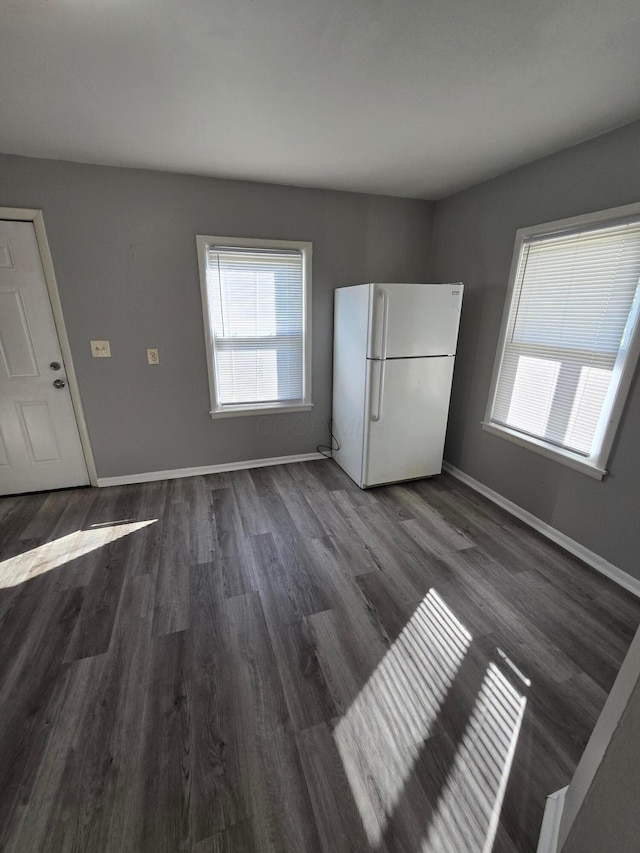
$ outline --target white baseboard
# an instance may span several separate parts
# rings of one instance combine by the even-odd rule
[[[443,469],[454,477],[458,479],[504,509],[599,572],[612,580],[638,597],[640,597],[640,581],[594,552],[585,547],[498,493],[448,463],[443,462]]]
[[[326,458],[322,453],[316,452],[280,457],[275,457],[205,466],[142,473],[102,478],[98,478],[97,483],[98,487],[105,487],[119,485],[135,484],[194,476],[285,464],[322,459]]]
[[[557,853],[558,837],[561,819],[564,806],[567,786],[557,791],[547,797],[539,839],[537,853]]]

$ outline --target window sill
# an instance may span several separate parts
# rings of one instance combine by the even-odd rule
[[[538,439],[524,435],[514,430],[488,422],[482,422],[482,427],[485,431],[519,445],[529,450],[554,460],[559,463],[581,472],[597,480],[602,480],[608,472],[597,466],[580,455],[554,447]]]
[[[292,405],[279,403],[272,403],[263,405],[247,407],[236,407],[210,411],[210,415],[212,419],[234,417],[289,413],[309,411],[313,408],[313,404],[309,403]]]

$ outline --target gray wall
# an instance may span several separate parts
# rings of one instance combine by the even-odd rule
[[[640,703],[640,686],[639,682],[615,732],[597,775],[564,845],[561,853],[601,853],[608,850],[617,853],[637,853],[640,845],[640,810],[638,806],[640,787]]]
[[[484,417],[517,228],[640,201],[640,123],[634,124],[538,161],[450,197],[437,203],[430,280],[462,280],[465,284],[465,296],[445,457],[450,463],[639,579],[640,525],[637,521],[640,493],[640,392],[635,378],[610,461],[608,478],[601,482],[481,430],[480,424]]]
[[[638,797],[640,789],[640,650],[640,630],[633,641],[599,719],[566,793],[558,840],[558,849],[563,853],[635,853],[639,850],[640,816]]]
[[[332,295],[334,287],[377,280],[423,281],[427,273],[434,205],[430,202],[240,182],[0,155],[0,206],[42,208],[99,477],[103,477],[310,452],[321,442],[327,442],[331,402]],[[309,413],[211,420],[195,239],[199,234],[313,241],[313,411]],[[112,359],[91,359],[89,339],[109,339]],[[160,366],[146,364],[146,347],[159,347]]]

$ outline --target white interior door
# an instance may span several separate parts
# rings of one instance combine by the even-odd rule
[[[450,355],[454,355],[456,350],[463,291],[463,285],[390,283],[392,284],[374,284],[373,289],[373,333],[370,340],[369,358],[393,358]]]
[[[89,479],[65,372],[33,223],[0,220],[0,495],[87,485]]]
[[[363,486],[367,486],[434,475],[441,472],[442,461],[454,363],[454,357],[391,359],[385,362],[369,361],[369,389],[368,438],[366,446]]]

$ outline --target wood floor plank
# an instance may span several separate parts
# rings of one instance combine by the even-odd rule
[[[232,699],[234,672],[230,654],[227,617],[224,604],[225,594],[221,568],[215,563],[206,563],[191,567],[191,602],[192,618],[190,634],[190,648],[191,684],[198,699],[191,703],[191,719],[193,754],[193,779],[191,803],[191,819],[194,841],[199,842],[241,822],[250,815],[249,800],[242,782],[243,764],[239,749],[241,734]]]
[[[48,708],[46,716],[49,723],[49,736],[42,749],[42,759],[39,764],[31,790],[24,793],[11,821],[7,826],[7,834],[3,839],[7,844],[1,848],[14,853],[52,853],[55,849],[52,835],[53,815],[57,804],[64,794],[63,778],[69,755],[77,743],[81,722],[92,703],[97,659],[87,658],[66,667],[60,689]]]
[[[323,460],[315,460],[301,463],[299,467],[305,477],[314,479],[324,491],[342,490],[346,486],[353,487],[353,483],[342,470],[342,469],[330,460],[327,462]]]
[[[366,643],[350,632],[343,615],[334,610],[328,610],[309,617],[308,621],[321,668],[339,714],[343,715],[357,698],[362,687],[385,655],[387,648],[382,637],[372,643],[372,636],[368,630],[365,635]]]
[[[309,797],[272,650],[258,593],[228,599],[225,604],[228,617],[231,657],[234,664],[234,709],[238,716],[245,777],[243,781],[249,796],[254,827],[263,851],[298,850],[312,850],[318,848],[318,838]]]
[[[401,523],[392,523],[387,513],[374,505],[369,506],[365,512],[352,501],[348,493],[336,491],[333,496],[341,512],[350,520],[361,539],[369,544],[381,569],[392,575],[404,578],[424,595],[436,580],[448,579],[450,573],[443,562],[435,559],[435,552],[426,550],[405,530]]]
[[[29,523],[20,534],[19,540],[32,540],[43,539],[51,534],[65,509],[66,503],[65,499],[73,501],[77,498],[77,491],[73,490],[65,493],[56,492],[49,494]]]
[[[115,522],[121,520],[119,509],[119,505],[123,499],[127,501],[127,497],[131,492],[130,487],[126,486],[111,486],[100,491],[89,512],[86,518],[85,525],[87,528],[100,525],[111,525]]]
[[[389,636],[367,600],[361,589],[345,569],[339,551],[335,546],[335,542],[330,536],[309,542],[309,550],[317,573],[323,577],[326,588],[331,591],[331,599],[334,604],[333,610],[340,616],[343,622],[353,631],[356,644],[370,645],[371,649],[382,655],[390,641]]]
[[[128,543],[130,549],[127,561],[127,577],[133,577],[147,574],[156,575],[162,550],[167,494],[167,481],[141,484],[137,497],[137,509],[135,520],[140,523],[144,522],[144,526],[137,529]]]
[[[14,588],[9,588],[0,589],[0,601],[6,602],[0,623],[0,704],[8,699],[14,683],[23,669],[28,667],[34,653],[34,643],[39,642],[42,630],[47,626],[50,615],[50,605],[57,602],[55,577],[44,575],[28,583],[23,583],[17,586],[13,596]],[[24,626],[29,626],[30,630],[26,630]]]
[[[144,729],[141,763],[143,768],[141,801],[142,827],[139,850],[150,853],[179,853],[190,849],[192,845],[191,811],[192,767],[193,761],[191,741],[191,703],[193,699],[189,676],[188,639],[187,631],[180,631],[154,638],[151,656],[149,693],[145,708],[143,725]]]
[[[505,535],[505,524],[509,522],[501,515],[497,515],[485,506],[480,507],[471,501],[436,482],[420,481],[417,487],[419,494],[449,522],[478,547],[483,549],[507,570],[516,573],[531,567],[531,559],[516,539]]]
[[[42,574],[46,568],[43,558],[43,551],[49,548],[39,540],[21,540],[19,547],[12,550],[12,554],[0,562],[0,588],[6,591],[2,594],[3,603],[0,612],[0,616],[10,604],[14,595],[18,594],[23,583],[29,580],[32,575]],[[34,567],[38,568],[35,572]]]
[[[316,822],[320,835],[320,849],[325,853],[347,853],[351,851],[366,851],[369,846],[359,810],[354,800],[340,755],[333,740],[331,728],[324,722],[300,732],[296,737],[306,780],[310,793]]]
[[[65,667],[63,661],[68,643],[82,604],[83,590],[72,590],[53,594],[42,605],[36,621],[31,623],[32,634],[26,646],[28,653],[22,656],[20,667],[10,683],[4,682],[0,696],[0,704],[2,708],[2,724],[0,730],[0,847],[4,835],[12,833],[13,820],[21,820],[19,804],[28,798],[38,772],[50,733],[47,717],[63,690]]]
[[[316,512],[307,498],[296,482],[291,473],[291,465],[274,466],[271,470],[272,476],[278,493],[281,498],[301,537],[305,539],[319,538],[326,535],[327,531],[320,521]]]
[[[455,572],[460,583],[476,596],[476,600],[494,621],[496,636],[502,639],[516,663],[521,662],[525,668],[534,666],[534,671],[543,668],[552,673],[554,680],[560,682],[579,673],[579,669],[566,652],[554,643],[554,638],[544,634],[518,609],[516,597],[511,592],[508,580],[510,573],[477,549],[473,548],[450,554],[447,559],[447,565]],[[490,576],[493,582],[487,581]]]
[[[188,507],[190,527],[190,555],[195,563],[201,563],[210,562],[214,557],[216,545],[216,527],[213,510],[211,491],[202,477],[191,477],[186,480],[188,487],[184,489],[183,498]]]
[[[280,558],[280,573],[287,588],[292,602],[292,621],[297,621],[303,617],[330,608],[333,603],[333,598],[317,579],[314,571],[314,567],[305,542],[299,533],[280,496],[275,492],[270,492],[262,498],[272,537]]]
[[[556,644],[561,645],[580,670],[596,681],[605,690],[610,690],[619,667],[618,662],[626,647],[624,641],[618,637],[606,626],[601,624],[582,608],[575,606],[572,602],[560,601],[534,573],[526,572],[519,575],[514,582],[514,591],[526,615],[544,632],[553,632]]]
[[[0,645],[3,652],[3,677],[0,683],[0,707],[7,707],[12,711],[12,696],[37,689],[37,672],[50,668],[53,673],[61,669],[83,605],[84,590],[55,591],[55,578],[51,575],[44,575],[25,585],[16,601],[18,605],[8,621],[7,641]],[[21,623],[21,618],[28,618],[30,629],[27,633]]]
[[[559,599],[574,602],[587,609],[601,624],[609,626],[624,643],[627,649],[640,622],[640,599],[632,595],[622,596],[615,584],[602,584],[605,579],[594,570],[560,549],[551,549],[550,553],[546,553],[546,543],[539,546],[546,554],[540,561],[536,561],[535,572],[553,587]],[[526,540],[522,537],[523,547],[529,548]],[[514,534],[522,536],[516,527]]]
[[[22,495],[6,498],[0,498],[0,552],[4,560],[22,552],[24,548],[20,535],[47,499],[47,493],[29,495]]]
[[[263,498],[273,494],[276,490],[272,472],[270,466],[266,467],[261,467],[253,469],[249,469],[247,473],[253,485],[256,496]]]
[[[357,853],[422,853],[429,849],[469,853],[534,853],[546,795],[568,783],[640,619],[640,601],[449,476],[362,491],[330,460],[159,482],[0,499],[0,848],[11,853],[187,853],[277,853],[348,850]],[[500,821],[489,826],[494,808]]]
[[[228,828],[196,844],[193,849],[195,853],[259,853],[260,849],[259,842],[255,834],[251,818],[239,822]]]
[[[411,520],[417,523],[411,526],[415,529],[419,528],[428,539],[431,549],[437,552],[453,550],[461,550],[473,545],[472,541],[449,523],[445,518],[422,499],[413,487],[406,485],[393,486],[389,491],[388,501],[393,503],[397,501],[411,513]]]
[[[68,543],[67,547],[71,550],[77,545],[84,535],[85,521],[92,508],[94,501],[98,499],[97,490],[91,489],[78,489],[65,492],[64,509],[50,535],[50,545],[56,548],[62,538]],[[64,564],[64,570],[57,572],[56,583],[56,589],[70,589],[76,586],[85,586],[90,580],[92,573],[91,557],[87,560],[77,556],[75,559]]]
[[[86,795],[82,804],[75,803],[76,810],[85,813],[86,839],[83,849],[110,850],[134,849],[139,845],[144,812],[140,789],[131,783],[138,778],[141,765],[142,728],[147,697],[144,688],[148,683],[151,652],[152,606],[151,579],[147,576],[136,576],[125,581],[115,625],[111,647],[103,662],[93,713],[80,734],[85,752],[82,770],[75,779],[85,778],[85,791],[100,792],[90,800]],[[132,648],[136,649],[136,655],[129,653]]]
[[[294,729],[297,731],[330,719],[335,716],[336,710],[318,661],[312,635],[307,621],[298,609],[295,596],[283,581],[287,575],[282,572],[280,556],[270,533],[254,536],[251,541],[259,584],[259,593],[288,709]]]
[[[394,583],[393,578],[382,572],[374,572],[359,576],[356,580],[366,599],[368,605],[375,614],[385,633],[391,640],[395,640],[409,620],[419,604],[421,599],[418,595],[406,595],[406,590]]]
[[[245,537],[233,487],[216,489],[211,492],[213,510],[216,521],[216,545],[215,558],[222,570],[227,598],[256,590],[256,584],[251,559],[251,552]]]
[[[77,733],[73,737],[59,786],[59,794],[51,808],[47,828],[47,842],[51,850],[84,850],[135,849],[140,841],[142,822],[142,804],[138,790],[132,783],[138,773],[145,694],[139,685],[147,683],[151,622],[149,578],[142,576],[127,581],[124,587],[109,653],[75,663],[70,667],[72,682],[76,666],[80,668],[79,681],[86,691],[86,681],[92,685],[92,702],[84,704],[84,714],[76,716]],[[138,650],[133,658],[129,652],[132,646]],[[88,660],[92,665],[80,666]]]
[[[113,629],[126,575],[125,561],[127,547],[122,540],[116,540],[104,546],[86,589],[80,614],[66,656],[67,662],[105,653],[109,648]]]
[[[448,493],[448,506],[470,508],[482,528],[485,518],[504,531],[505,544],[515,541],[519,544],[520,557],[527,569],[542,576],[557,589],[560,596],[565,596],[583,604],[604,623],[621,618],[617,625],[619,631],[627,631],[630,624],[636,626],[640,620],[640,599],[633,596],[621,596],[617,586],[552,541],[542,536],[523,522],[487,500],[470,488],[447,475],[443,475],[437,483],[425,485],[422,489],[435,488],[440,494],[443,490]],[[446,514],[447,510],[444,506],[442,510]]]
[[[427,553],[439,557],[443,557],[451,551],[463,550],[463,548],[450,547],[453,542],[459,543],[466,542],[465,547],[471,547],[470,540],[455,531],[452,536],[445,536],[435,525],[426,526],[423,519],[409,519],[401,521],[402,528],[407,531],[418,545]]]
[[[575,766],[558,746],[557,738],[543,726],[539,725],[535,713],[527,711],[520,731],[509,782],[501,812],[501,824],[516,844],[516,849],[525,853],[535,853],[544,810],[545,792],[558,790],[569,783]]]
[[[336,548],[340,552],[342,565],[354,578],[362,574],[367,574],[380,568],[380,562],[375,548],[369,539],[368,532],[358,524],[354,524],[352,518],[344,514],[336,503],[335,494],[321,493],[314,494],[312,501],[315,510],[322,519],[324,530],[332,539]]]
[[[171,489],[166,497],[160,554],[158,560],[154,615],[154,635],[159,636],[170,633],[184,631],[190,626],[190,603],[189,566],[193,564],[195,548],[189,504],[185,501],[173,501]]]
[[[244,534],[248,536],[269,532],[269,526],[264,516],[263,506],[259,498],[262,492],[256,485],[256,481],[252,476],[252,472],[248,470],[236,472],[232,482],[232,487],[234,492]]]

